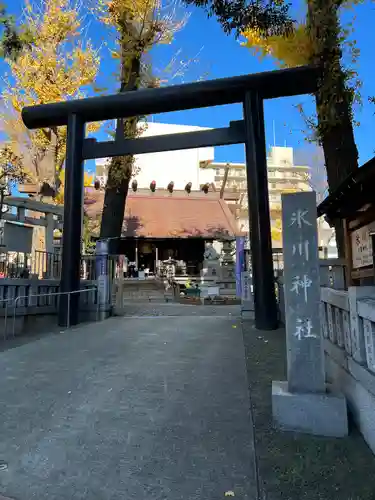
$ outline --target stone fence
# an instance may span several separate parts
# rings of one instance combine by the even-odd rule
[[[349,287],[349,291],[341,291],[325,288],[321,289],[321,300],[322,332],[324,339],[326,378],[345,394],[352,414],[357,425],[371,449],[375,454],[375,421],[373,417],[375,413],[375,319],[375,287]]]
[[[56,315],[60,296],[59,291],[60,283],[56,280],[20,279],[2,279],[0,282],[0,335],[6,336],[15,334],[24,333],[29,330],[42,328],[43,322],[47,325],[56,325],[56,319],[51,320],[51,316]],[[81,315],[83,319],[91,319],[92,314],[96,315],[99,307],[98,300],[97,285],[96,281],[90,281],[81,281],[80,304]],[[44,319],[40,319],[43,315]]]
[[[319,261],[320,267],[320,283],[321,287],[325,287],[332,288],[336,290],[344,290],[346,281],[345,268],[345,263],[344,259],[322,259]],[[283,285],[284,286],[283,273],[278,271],[276,281],[277,294],[278,298],[280,319],[282,323],[285,323],[285,309]]]
[[[322,286],[321,291],[321,314],[322,334],[324,341],[326,379],[346,396],[350,410],[357,425],[371,449],[375,454],[375,299],[375,286],[351,287],[347,290],[336,290],[332,288]],[[282,284],[279,280],[279,296],[280,310],[284,309]]]

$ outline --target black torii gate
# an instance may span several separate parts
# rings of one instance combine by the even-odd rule
[[[263,100],[316,92],[319,69],[311,67],[295,68],[154,89],[145,89],[101,97],[97,97],[26,107],[22,111],[23,122],[30,129],[67,126],[67,138],[62,265],[61,292],[70,292],[80,289],[80,262],[83,203],[83,161],[88,159],[204,147],[245,143],[250,225],[250,236],[254,285],[255,321],[257,329],[272,330],[278,327],[278,317],[274,281],[270,224]],[[85,123],[213,106],[243,102],[244,120],[237,122],[232,122],[229,127],[208,130],[134,139],[125,139],[103,142],[85,138]],[[69,325],[78,324],[79,295],[74,293],[71,300]],[[67,323],[67,295],[62,295],[59,307],[59,324],[64,327]]]

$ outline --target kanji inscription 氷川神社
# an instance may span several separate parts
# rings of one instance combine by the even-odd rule
[[[300,392],[324,390],[325,385],[320,333],[320,292],[318,246],[316,219],[316,197],[314,192],[282,195],[284,274],[284,281],[287,337],[288,351],[288,383],[290,391]]]
[[[320,318],[321,311],[318,244],[316,217],[316,196],[314,192],[305,192],[282,195],[282,215],[283,237],[285,316],[286,332],[288,381],[272,381],[272,412],[275,420],[281,428],[311,433],[316,435],[342,437],[348,434],[346,401],[343,395],[333,391],[331,385],[328,391],[325,381],[323,342],[321,333]]]
[[[297,227],[301,229],[304,225],[312,226],[312,224],[305,218],[308,214],[308,210],[298,209],[297,211],[292,213],[291,222],[290,221],[290,226],[296,225]]]
[[[300,290],[304,294],[305,302],[307,302],[308,296],[308,288],[311,286],[312,282],[306,274],[302,276],[304,277],[296,276],[293,278],[291,291],[297,293],[295,294],[300,294]]]

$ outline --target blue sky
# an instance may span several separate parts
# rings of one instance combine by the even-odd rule
[[[205,13],[198,9],[191,9],[191,16],[185,28],[177,34],[172,45],[161,47],[151,54],[153,63],[157,68],[163,68],[177,51],[181,51],[181,58],[190,59],[199,53],[199,61],[191,65],[185,77],[186,82],[193,81],[204,75],[208,79],[224,77],[275,69],[275,64],[271,59],[260,62],[250,51],[241,47],[234,37],[225,35],[215,18],[208,19]],[[373,27],[375,16],[375,4],[368,0],[366,4],[355,8],[356,37],[361,54],[358,66],[359,75],[363,83],[362,93],[363,99],[363,107],[356,110],[356,119],[361,125],[354,130],[360,157],[360,165],[375,155],[375,145],[371,132],[375,124],[375,105],[368,104],[368,96],[375,95],[375,83],[371,75],[372,71]],[[303,128],[304,123],[294,105],[305,102],[307,110],[313,110],[313,99],[309,96],[302,96],[295,98],[285,98],[266,102],[265,107],[267,146],[273,145],[275,136],[277,146],[287,145],[299,149],[308,148],[304,140]],[[241,119],[242,112],[240,104],[220,107],[193,110],[154,116],[155,121],[213,127],[226,126],[232,120]],[[115,82],[112,76],[117,67],[105,49],[102,49],[101,72],[101,83],[111,82],[110,86],[115,89]],[[244,161],[244,151],[242,145],[216,149],[216,161]],[[109,38],[109,34],[103,26],[91,20],[88,29],[88,36],[92,38],[93,43],[99,45]],[[7,0],[9,10],[19,14],[23,0]],[[294,12],[297,17],[303,12],[302,0],[293,0]],[[347,12],[344,19],[348,19],[353,13]],[[173,83],[182,83],[177,78]],[[103,138],[105,133],[100,134]]]

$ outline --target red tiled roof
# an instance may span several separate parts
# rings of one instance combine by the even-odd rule
[[[129,193],[126,204],[123,234],[124,237],[174,238],[202,237],[206,239],[219,239],[234,238],[239,233],[236,227],[236,222],[227,204],[219,198],[218,193],[209,193],[205,195],[199,192],[188,195],[185,191],[169,193],[164,191],[152,193],[149,191],[145,193]],[[94,195],[95,203],[90,194],[91,203],[85,204],[86,213],[92,218],[102,212],[104,193],[98,192]]]

